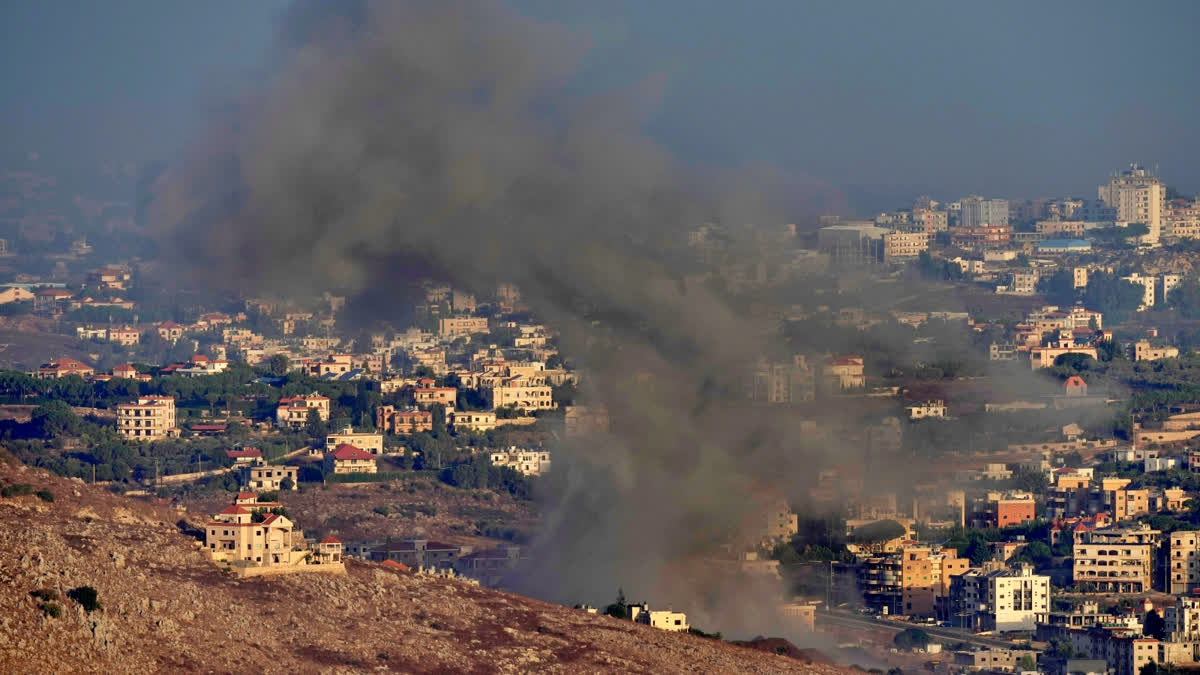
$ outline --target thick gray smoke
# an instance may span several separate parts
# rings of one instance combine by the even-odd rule
[[[775,225],[796,219],[773,212],[740,177],[727,177],[720,186],[687,171],[641,133],[642,116],[657,87],[653,81],[597,96],[571,96],[568,84],[587,47],[587,36],[523,18],[497,3],[435,0],[370,2],[353,6],[303,5],[290,14],[270,85],[245,98],[218,130],[163,179],[149,216],[190,270],[246,291],[302,294],[335,288],[380,296],[378,287],[414,261],[461,286],[486,292],[500,282],[516,282],[540,317],[563,331],[564,351],[580,358],[588,401],[608,405],[612,432],[561,447],[525,591],[561,602],[606,602],[623,585],[630,598],[685,607],[706,629],[751,630],[773,611],[750,586],[726,586],[695,560],[717,552],[771,494],[792,495],[811,485],[821,454],[850,452],[844,447],[815,448],[787,418],[733,411],[727,403],[747,365],[763,352],[777,327],[744,316],[701,285],[685,283],[670,254],[689,228],[708,221]]]

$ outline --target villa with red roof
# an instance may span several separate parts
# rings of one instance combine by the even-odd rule
[[[329,399],[314,392],[306,396],[286,397],[280,399],[276,414],[276,422],[278,426],[299,429],[303,428],[307,422],[310,410],[316,410],[320,419],[328,422],[330,411],[330,403]]]
[[[131,364],[122,364],[113,367],[110,379],[128,379],[147,382],[153,378],[148,374],[144,373],[139,373]],[[96,379],[100,379],[98,375]]]
[[[262,463],[263,459],[262,453],[259,449],[250,447],[244,447],[239,449],[225,451],[226,457],[234,460],[236,466],[255,464]]]
[[[212,561],[225,564],[240,577],[293,572],[316,571],[345,573],[341,542],[328,536],[318,544],[311,546],[305,541],[302,530],[286,517],[277,513],[265,513],[264,508],[273,505],[259,502],[255,493],[238,494],[237,502],[226,507],[211,517],[204,527],[204,550]]]
[[[377,473],[377,461],[374,455],[352,445],[342,443],[332,450],[326,453],[324,459],[324,468],[326,473],[342,474],[353,473]]]
[[[82,362],[71,358],[60,358],[43,365],[29,374],[38,379],[56,379],[73,375],[77,375],[81,377],[91,377],[94,373],[94,369]]]
[[[183,326],[171,320],[167,320],[159,324],[156,328],[158,334],[164,340],[173,343],[182,337],[184,330]]]
[[[187,365],[183,367],[175,368],[173,372],[186,377],[195,377],[219,374],[227,369],[229,365],[228,360],[217,360],[211,359],[204,355],[199,354],[192,356]]]
[[[849,354],[831,358],[825,363],[824,376],[840,389],[855,389],[865,387],[864,360],[860,355]]]
[[[45,288],[38,291],[34,297],[34,311],[50,311],[62,308],[75,294],[63,288]]]
[[[332,536],[327,536],[319,541],[314,551],[315,559],[318,564],[328,564],[341,563],[343,555],[343,545],[341,541]]]

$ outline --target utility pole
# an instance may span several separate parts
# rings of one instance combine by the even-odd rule
[[[831,559],[828,563],[827,591],[826,606],[826,611],[832,611],[832,591],[833,569],[833,560]]]

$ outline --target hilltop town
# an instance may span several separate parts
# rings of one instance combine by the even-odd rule
[[[740,363],[714,414],[784,425],[831,452],[812,470],[755,490],[738,527],[694,561],[739,584],[773,584],[771,631],[847,665],[892,663],[946,670],[1142,673],[1150,661],[1164,667],[1200,664],[1200,388],[1200,279],[1193,267],[1200,235],[1200,204],[1134,165],[1100,184],[1097,199],[1014,200],[971,196],[945,203],[929,198],[865,221],[830,216],[809,224],[746,226],[699,223],[671,246],[690,271],[678,283],[708,290],[739,308],[748,331],[771,327],[770,349]],[[79,239],[35,248],[26,234],[0,242],[0,349],[3,445],[14,461],[58,476],[54,499],[65,489],[158,510],[155,541],[188,554],[188,572],[214,594],[249,593],[251,578],[275,598],[311,585],[341,589],[348,581],[448,589],[467,595],[514,587],[535,559],[541,485],[578,459],[575,443],[602,436],[624,422],[611,399],[587,395],[589,373],[556,326],[510,282],[470,290],[433,278],[417,279],[403,294],[405,320],[375,315],[334,290],[310,297],[230,297],[160,284],[163,269],[123,244]],[[578,597],[578,615],[604,614],[701,639],[722,621],[721,613],[663,596],[589,606],[601,599]],[[2,503],[10,513],[44,510],[10,471]],[[632,380],[648,386],[652,375],[630,372]],[[6,631],[33,619],[5,620]]]

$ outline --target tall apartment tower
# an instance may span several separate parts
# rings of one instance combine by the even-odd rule
[[[1009,225],[1009,208],[1008,201],[1004,199],[986,199],[976,196],[971,196],[961,200],[961,209],[959,217],[959,225],[965,227],[977,227],[982,225],[1005,226]]]
[[[1158,244],[1162,228],[1162,221],[1166,210],[1165,187],[1160,179],[1137,164],[1131,164],[1130,168],[1112,177],[1107,185],[1100,185],[1098,191],[1100,200],[1116,211],[1116,220],[1120,222],[1145,224],[1150,231],[1142,238],[1142,242],[1154,245]]]

